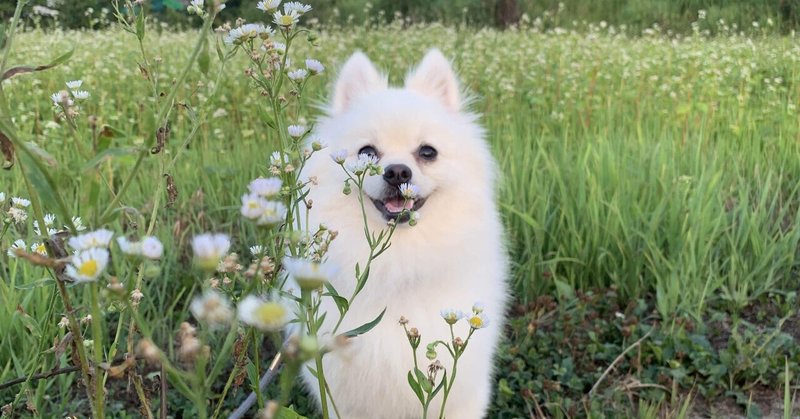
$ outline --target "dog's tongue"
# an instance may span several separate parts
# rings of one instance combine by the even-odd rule
[[[411,199],[406,202],[403,198],[390,198],[384,202],[386,209],[390,212],[394,213],[398,213],[405,209],[412,210],[415,200]]]

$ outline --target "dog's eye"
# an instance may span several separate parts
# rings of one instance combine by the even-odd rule
[[[427,145],[422,145],[424,146],[421,146],[418,152],[419,157],[425,160],[431,161],[435,159],[436,158],[438,153],[436,149],[432,147]]]
[[[358,153],[359,155],[364,154],[368,155],[372,157],[377,157],[378,155],[377,151],[374,147],[370,146],[365,146],[360,149]]]

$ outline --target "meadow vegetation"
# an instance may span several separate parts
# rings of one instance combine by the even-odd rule
[[[695,18],[684,35],[669,34],[658,25],[641,30],[604,23],[577,23],[557,16],[523,17],[519,26],[502,30],[432,23],[412,24],[400,18],[384,24],[311,24],[316,46],[299,41],[290,54],[297,63],[314,56],[328,68],[306,84],[290,114],[309,127],[327,99],[335,70],[354,50],[362,50],[397,83],[428,48],[438,47],[452,60],[501,166],[500,203],[507,228],[515,300],[498,366],[493,417],[637,415],[647,417],[685,414],[688,409],[715,409],[714,401],[729,400],[748,414],[766,413],[774,392],[785,414],[791,413],[800,365],[800,321],[797,302],[800,179],[800,41],[765,22],[738,28],[703,13]],[[74,48],[70,60],[45,71],[19,75],[2,82],[8,106],[1,116],[35,152],[0,173],[1,207],[6,218],[12,196],[37,200],[44,213],[57,213],[56,226],[66,224],[52,195],[30,196],[29,185],[43,182],[39,170],[20,171],[37,159],[52,177],[67,214],[81,217],[88,227],[159,237],[165,248],[161,261],[141,266],[139,314],[155,341],[171,357],[178,346],[173,339],[183,321],[193,322],[189,303],[208,284],[191,265],[191,237],[212,230],[232,236],[232,251],[249,260],[249,247],[260,242],[259,231],[240,216],[241,191],[250,180],[269,174],[271,151],[281,148],[281,140],[270,127],[269,106],[245,74],[247,56],[226,57],[222,34],[208,34],[209,42],[194,50],[198,30],[178,31],[150,19],[142,51],[135,37],[114,25],[104,31],[22,29],[15,37],[8,64],[43,64]],[[7,253],[15,241],[40,242],[31,218],[24,222],[4,221],[0,248],[0,383],[73,364],[61,342],[67,330],[57,325],[65,308],[46,270]],[[90,412],[77,372],[0,389],[0,401],[21,415]],[[107,412],[119,417],[138,416],[139,399],[126,380],[108,379]],[[59,118],[50,96],[78,78],[90,95],[73,119]],[[106,341],[129,336],[125,305],[104,304]],[[159,406],[162,371],[141,365],[136,386]],[[91,314],[89,288],[69,287],[79,319]],[[171,116],[161,154],[142,153],[154,144],[162,110]],[[221,411],[230,412],[251,388],[238,380]],[[194,414],[194,401],[170,391],[169,409]],[[301,413],[312,415],[306,396],[296,390],[291,400]],[[203,334],[212,349],[229,344],[224,335]],[[104,354],[108,363],[126,349]],[[182,73],[195,51],[199,60]],[[262,352],[263,369],[271,359]]]

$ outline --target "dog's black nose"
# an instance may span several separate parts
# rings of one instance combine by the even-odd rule
[[[383,177],[385,181],[389,184],[394,186],[398,186],[402,184],[410,181],[412,177],[412,173],[411,169],[407,166],[402,164],[392,164],[385,168]]]

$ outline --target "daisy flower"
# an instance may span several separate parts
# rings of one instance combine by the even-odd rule
[[[306,132],[306,128],[304,126],[300,125],[289,125],[287,128],[289,135],[295,138],[298,138],[302,136]]]
[[[270,159],[270,165],[273,166],[280,168],[284,164],[289,163],[289,161],[288,156],[285,155],[278,151],[276,151],[271,154]]]
[[[72,81],[68,81],[66,82],[66,86],[71,90],[75,90],[80,88],[82,84],[82,80],[74,80]]]
[[[15,252],[19,249],[24,250],[26,249],[26,245],[24,241],[21,239],[17,239],[11,246],[7,251],[7,255],[10,257],[15,258],[17,257]]]
[[[308,71],[304,69],[295,69],[297,70],[290,71],[286,74],[291,80],[296,81],[300,81],[305,79],[308,75]]]
[[[72,223],[75,227],[76,231],[82,231],[86,230],[86,228],[83,224],[81,217],[75,216],[71,217]],[[67,226],[64,226],[65,229],[67,229]]]
[[[17,197],[13,197],[11,201],[13,206],[19,208],[25,208],[29,206],[31,202],[28,200],[23,198]]]
[[[33,243],[30,248],[31,252],[43,256],[47,256],[47,251],[44,242],[40,242],[42,243]]]
[[[286,14],[295,13],[301,15],[307,13],[312,10],[312,7],[299,2],[288,2],[284,4],[284,10]]]
[[[66,274],[77,282],[96,281],[105,269],[108,262],[109,256],[108,250],[100,248],[88,248],[90,249],[80,251],[73,256],[70,264],[66,266]]]
[[[321,63],[321,62],[315,59],[306,59],[305,61],[306,67],[311,73],[315,75],[323,72],[325,68]]]
[[[280,193],[282,182],[280,178],[274,177],[269,178],[258,178],[250,182],[248,186],[250,193],[266,198],[274,196]]]
[[[440,314],[445,321],[450,325],[454,324],[465,316],[463,312],[459,310],[456,310],[451,308],[441,309]]]
[[[249,250],[253,256],[260,256],[264,254],[265,248],[261,245],[254,245],[249,248]]]
[[[359,154],[357,161],[354,162],[348,165],[348,170],[354,174],[359,175],[363,173],[372,166],[376,164],[378,160],[377,156],[366,154]]]
[[[230,247],[230,240],[228,236],[224,234],[205,233],[194,237],[192,241],[193,252],[199,266],[206,271],[211,271],[215,270],[221,258],[226,255]]]
[[[475,302],[473,305],[472,310],[475,314],[479,314],[483,312],[485,308],[482,302]]]
[[[290,319],[291,310],[284,304],[278,301],[267,301],[259,297],[252,295],[248,295],[241,300],[237,307],[238,318],[244,323],[263,331],[277,331],[287,324]]]
[[[485,314],[481,313],[475,313],[466,318],[472,329],[479,329],[487,327],[490,323],[488,318]]]
[[[242,205],[240,211],[242,216],[249,219],[258,219],[264,212],[264,208],[269,204],[267,200],[255,194],[247,194],[242,196]]]
[[[76,250],[84,250],[92,248],[107,248],[114,234],[112,231],[105,229],[100,229],[92,232],[79,235],[75,237],[71,237],[68,241],[69,246]]]
[[[406,199],[412,199],[416,198],[419,194],[419,188],[415,185],[408,183],[404,183],[399,186],[399,190],[402,197]]]
[[[121,236],[116,239],[120,249],[124,254],[132,256],[140,256],[142,251],[140,242],[135,242],[129,241],[127,237]]]
[[[82,100],[88,99],[90,95],[88,91],[81,90],[77,90],[72,92],[75,99]]]
[[[333,153],[331,153],[331,157],[335,163],[342,165],[345,162],[348,155],[348,153],[346,149],[341,149]]]
[[[335,268],[331,265],[327,263],[322,263],[314,262],[304,259],[286,257],[282,263],[287,272],[298,284],[302,289],[318,289],[328,282],[335,273]]]
[[[200,296],[193,299],[190,305],[190,310],[195,318],[201,321],[205,321],[213,326],[228,324],[233,317],[233,311],[231,303],[224,295],[212,290],[209,290]]]
[[[163,254],[164,247],[163,246],[159,239],[153,236],[146,236],[141,242],[141,252],[144,257],[153,260],[160,259]]]
[[[267,204],[263,208],[262,214],[261,214],[256,223],[260,226],[271,226],[283,222],[286,216],[287,208],[283,203],[274,201],[267,201]]]
[[[267,12],[270,12],[278,8],[280,4],[280,0],[262,0],[258,2],[256,7],[260,10]]]
[[[288,29],[295,25],[299,20],[299,15],[296,11],[292,10],[292,11],[284,13],[277,11],[273,14],[273,22],[277,25]]]

